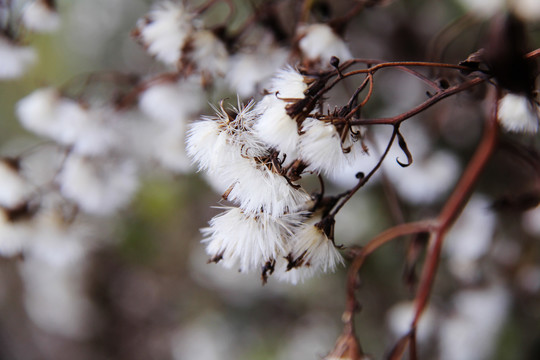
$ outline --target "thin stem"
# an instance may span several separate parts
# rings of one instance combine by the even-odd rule
[[[343,197],[342,201],[330,212],[329,216],[334,217],[341,209],[353,196],[374,174],[378,170],[382,164],[388,153],[396,137],[397,133],[397,127],[395,127],[387,146],[384,152],[378,162],[370,172],[369,174],[364,177],[359,181],[357,185],[350,190],[339,196]]]
[[[439,92],[435,94],[427,100],[414,108],[408,111],[393,117],[387,118],[368,119],[352,120],[349,121],[351,125],[364,125],[387,124],[396,125],[414,116],[430,107],[440,101],[446,98],[475,86],[485,81],[483,78],[475,78],[473,79]]]

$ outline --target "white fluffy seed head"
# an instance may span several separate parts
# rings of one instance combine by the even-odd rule
[[[265,214],[276,217],[291,212],[295,212],[302,208],[310,201],[311,197],[301,188],[297,189],[290,185],[284,177],[275,173],[263,164],[258,164],[253,161],[245,161],[241,166],[233,166],[236,164],[231,164],[230,168],[222,173],[225,179],[231,179],[232,183],[227,199],[238,203],[240,207],[247,213],[252,214],[256,214],[262,210]]]
[[[540,107],[536,104],[532,103],[526,96],[509,93],[499,100],[498,107],[498,120],[503,128],[510,132],[534,133],[538,132],[538,125],[540,114]]]
[[[11,79],[15,79],[21,77],[28,69],[31,66],[37,61],[37,53],[32,47],[24,46],[17,44],[12,40],[0,35],[0,79],[10,80]]]
[[[289,234],[287,224],[261,213],[255,216],[245,214],[240,208],[230,208],[213,218],[210,222],[210,227],[201,230],[205,238],[203,242],[207,244],[206,250],[214,262],[221,262],[225,267],[239,266],[239,270],[243,272],[258,271],[267,261],[272,261],[282,254],[287,252],[285,239]]]
[[[169,1],[164,1],[156,5],[150,12],[145,19],[138,20],[137,28],[139,37],[149,54],[153,55],[160,61],[168,65],[176,66],[182,55],[182,49],[189,35],[193,30],[192,19],[192,15],[187,12],[181,4]]]
[[[287,270],[282,267],[276,273],[278,279],[294,283],[301,282],[319,272],[330,272],[334,271],[336,267],[343,264],[343,259],[340,253],[333,243],[316,223],[321,220],[320,217],[313,217],[301,225],[290,240],[290,249],[289,257],[293,260],[300,260],[297,267]]]
[[[131,199],[138,187],[137,169],[133,162],[125,161],[116,161],[112,159],[100,158],[88,158],[72,154],[67,159],[59,176],[59,180],[62,194],[67,198],[72,200],[80,206],[82,210],[95,215],[110,215],[126,205]]]
[[[299,157],[309,165],[308,170],[329,175],[341,172],[349,165],[353,163],[362,152],[362,147],[360,142],[353,139],[351,134],[347,133],[344,143],[341,140],[341,136],[334,125],[310,118],[303,123],[299,144]]]
[[[300,49],[306,59],[319,62],[321,65],[329,67],[332,56],[335,56],[342,61],[350,60],[352,56],[348,47],[345,43],[342,38],[337,35],[329,25],[325,24],[312,24],[300,28],[299,32],[301,37],[299,44]]]
[[[24,203],[30,193],[30,188],[29,184],[25,178],[23,178],[16,167],[9,161],[5,159],[0,159],[0,206],[7,208],[14,208]]]
[[[229,114],[224,108],[216,109],[217,115],[213,117],[206,117],[190,125],[187,136],[187,153],[199,166],[199,170],[207,170],[212,173],[218,174],[228,167],[247,158],[261,157],[267,155],[267,147],[261,140],[256,137],[252,129],[257,114],[253,110],[253,102],[244,107],[232,108]]]
[[[53,8],[44,0],[36,0],[29,3],[24,7],[21,20],[27,29],[38,32],[55,32],[60,26],[60,17],[57,11]]]
[[[308,85],[304,77],[290,66],[277,72],[270,82],[270,87],[266,90],[270,93],[264,97],[259,103],[256,108],[256,112],[260,114],[255,124],[254,128],[259,138],[282,153],[287,155],[290,160],[295,157],[299,139],[297,123],[287,113],[286,108],[292,101],[304,99]]]

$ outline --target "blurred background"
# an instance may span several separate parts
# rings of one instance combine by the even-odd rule
[[[291,360],[320,359],[330,351],[343,326],[340,320],[344,305],[346,266],[332,274],[323,274],[298,285],[282,284],[271,278],[263,287],[257,274],[239,273],[208,262],[199,230],[219,211],[211,207],[217,205],[221,194],[215,193],[199,173],[174,174],[153,163],[143,173],[140,188],[130,205],[114,216],[85,219],[95,243],[86,249],[78,261],[68,266],[54,266],[36,256],[0,257],[0,359],[175,359],[175,360]],[[520,211],[510,206],[494,209],[492,205],[498,200],[514,199],[523,189],[539,190],[539,169],[515,154],[527,152],[538,161],[538,136],[507,135],[482,178],[465,213],[447,238],[447,248],[419,337],[424,359],[540,359],[540,210]],[[476,146],[482,127],[485,87],[451,98],[403,124],[403,132],[415,159],[413,166],[404,170],[393,161],[406,156],[396,146],[387,160],[384,176],[378,176],[349,203],[337,217],[336,243],[361,246],[379,232],[401,221],[416,220],[436,215]],[[129,34],[154,2],[140,0],[58,0],[61,28],[53,34],[25,34],[24,41],[36,49],[39,60],[20,80],[0,81],[0,154],[14,156],[34,148],[41,141],[21,127],[14,113],[15,104],[39,86],[63,87],[86,73],[118,71],[143,75],[159,73],[162,69]],[[482,45],[491,16],[505,7],[504,1],[390,0],[385,6],[369,8],[353,19],[344,37],[354,57],[385,60],[435,60],[457,64]],[[372,255],[361,271],[362,286],[358,294],[363,309],[357,317],[357,333],[365,351],[380,359],[406,330],[414,291],[403,279],[406,244],[412,240],[393,242]],[[416,78],[394,71],[378,74],[374,96],[363,115],[367,117],[393,116],[425,100],[426,90]],[[526,23],[531,50],[540,46],[540,10],[535,1],[514,1]],[[376,159],[377,145],[371,145],[371,154],[350,170],[350,175],[328,181],[330,194],[354,186],[354,173],[368,172]],[[350,7],[351,1],[318,2],[322,20],[329,7],[333,14],[342,14]],[[380,151],[391,129],[375,128],[369,130],[372,144],[378,144]],[[250,6],[247,1],[235,0],[239,25],[249,16]],[[227,89],[211,92],[206,101],[215,104],[219,99],[236,96]],[[296,2],[275,1],[285,14]],[[336,100],[347,94],[347,88],[335,91]],[[428,74],[434,78],[446,79],[447,74]],[[210,105],[204,113],[211,114]]]

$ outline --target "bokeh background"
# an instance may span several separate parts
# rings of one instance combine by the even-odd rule
[[[78,264],[60,269],[24,257],[0,258],[0,359],[64,359],[287,360],[320,359],[331,349],[342,328],[340,318],[344,307],[346,267],[297,285],[283,284],[273,278],[263,287],[257,274],[243,274],[208,263],[199,231],[215,213],[219,198],[200,174],[173,174],[156,165],[145,170],[141,188],[130,206],[111,218],[88,221],[96,228],[94,236],[96,244]],[[432,296],[432,307],[422,348],[428,358],[452,358],[441,349],[453,342],[456,348],[473,346],[458,336],[472,329],[485,336],[474,344],[487,347],[491,359],[540,359],[540,266],[538,209],[524,213],[510,209],[495,211],[490,205],[501,197],[516,194],[539,183],[539,171],[531,169],[502,147],[489,165],[463,221],[457,224],[443,261]],[[356,196],[337,217],[336,242],[350,246],[363,244],[380,231],[400,221],[434,217],[469,158],[480,135],[485,104],[481,103],[485,88],[450,99],[406,123],[403,130],[414,156],[419,155],[411,169],[399,169],[392,158],[405,156],[396,148],[388,160],[399,173],[389,168]],[[25,39],[39,54],[38,62],[22,79],[0,82],[0,152],[11,157],[41,142],[22,128],[13,112],[16,102],[40,86],[61,87],[88,72],[158,73],[162,68],[129,36],[138,19],[147,12],[153,1],[131,0],[59,0],[58,6],[63,22],[56,34],[26,34]],[[402,0],[396,0],[384,6],[366,10],[352,21],[345,36],[354,57],[393,60],[439,60],[457,64],[482,45],[491,16],[500,1]],[[407,303],[415,293],[402,280],[407,241],[397,241],[373,254],[362,270],[359,297],[363,309],[357,317],[358,334],[365,351],[377,359],[387,352],[407,322]],[[372,117],[396,115],[425,99],[425,90],[416,79],[390,70],[377,78],[376,92],[366,111]],[[540,47],[540,12],[526,18],[531,49]],[[538,145],[538,136],[504,135],[508,142],[516,142],[529,149]],[[479,321],[462,321],[442,335],[450,320],[458,318],[462,309],[479,315]],[[329,182],[330,192],[336,193],[352,185],[349,177]],[[344,13],[352,2],[343,0],[326,3],[335,14]],[[236,21],[240,23],[249,15],[249,3],[238,0]],[[447,41],[441,31],[452,22],[462,23]],[[212,103],[235,94],[226,91],[211,93],[207,101]],[[372,138],[387,138],[389,129],[373,129]],[[444,150],[444,155],[428,167],[431,153]],[[368,158],[358,169],[367,172],[374,159]],[[281,1],[284,15],[293,2]],[[347,89],[336,92],[338,99]],[[215,16],[225,9],[217,7]]]

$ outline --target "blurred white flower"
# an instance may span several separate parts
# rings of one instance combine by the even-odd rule
[[[506,318],[510,304],[510,298],[508,290],[501,285],[494,284],[486,288],[473,290],[463,290],[453,297],[454,313],[440,324],[439,355],[441,360],[478,360],[491,359],[496,346],[499,332]]]
[[[262,90],[262,85],[266,81],[280,68],[285,64],[288,54],[286,49],[277,47],[272,41],[270,37],[264,37],[261,41],[257,43],[256,47],[250,50],[242,49],[238,52],[230,57],[228,70],[225,78],[227,82],[236,93],[243,98],[253,97]]]
[[[7,210],[0,207],[0,255],[5,256],[12,256],[20,254],[25,250],[27,245],[28,245],[31,234],[31,223],[25,219],[15,221],[10,218]]]
[[[30,30],[38,32],[55,32],[60,26],[60,17],[56,9],[52,6],[50,1],[44,0],[34,0],[26,5],[23,9],[21,19],[25,27]]]
[[[224,44],[212,31],[202,29],[194,32],[192,34],[188,40],[188,47],[189,51],[186,51],[185,55],[188,59],[189,63],[193,65],[199,72],[213,76],[225,76],[228,66],[228,52]]]
[[[192,15],[187,12],[182,4],[170,1],[165,1],[156,4],[145,18],[139,20],[137,24],[138,35],[149,53],[167,65],[176,66],[182,55],[182,50],[189,35],[193,30],[192,19]]]
[[[0,35],[0,80],[5,80],[20,78],[28,69],[31,66],[37,61],[37,53],[32,47],[19,45],[12,40]]]
[[[329,62],[333,55],[343,61],[353,58],[348,47],[341,37],[340,38],[328,24],[318,24],[302,25],[299,29],[299,34],[301,38],[299,42],[299,47],[305,57],[309,60],[318,62],[324,67],[330,67]]]
[[[33,220],[32,227],[32,237],[25,255],[34,259],[38,259],[49,266],[61,268],[68,268],[71,266],[75,266],[82,261],[90,248],[94,245],[91,236],[93,232],[91,228],[78,222],[72,223],[67,223],[58,211],[47,209],[36,214]]]
[[[488,18],[504,10],[505,6],[505,0],[457,0],[465,10],[480,18]]]
[[[171,341],[173,360],[193,360],[197,359],[212,360],[231,360],[239,358],[233,355],[235,347],[239,345],[235,337],[236,333],[230,323],[224,319],[220,314],[206,314],[194,321],[185,325],[175,333]]]
[[[412,322],[414,318],[415,307],[414,302],[405,301],[393,305],[388,311],[386,315],[387,324],[391,333],[394,338],[399,338],[405,335],[410,331]],[[436,310],[429,305],[423,312],[417,326],[416,339],[421,343],[425,343],[435,337],[436,335],[438,320],[438,314]]]
[[[538,132],[538,125],[540,114],[540,109],[538,105],[531,102],[526,96],[509,93],[499,100],[498,107],[498,121],[504,129],[510,132],[534,133]]]
[[[536,236],[540,235],[540,205],[534,208],[527,211],[523,213],[522,218],[522,225],[525,231],[530,234]]]
[[[66,161],[59,176],[62,194],[76,203],[85,211],[91,214],[102,215],[110,215],[126,205],[130,201],[138,187],[139,183],[137,175],[137,169],[134,163],[130,161],[111,158],[89,158],[77,155],[72,153]]]
[[[44,331],[71,339],[86,339],[91,335],[98,319],[96,308],[89,300],[84,290],[86,276],[84,263],[78,262],[67,268],[53,266],[32,257],[20,263],[20,271],[24,287],[24,304],[28,315],[33,322]]]
[[[166,125],[176,125],[180,122],[186,121],[189,116],[200,111],[203,104],[204,95],[201,86],[188,80],[182,80],[180,81],[165,81],[150,85],[139,97],[139,107],[146,115],[155,120]]]
[[[38,135],[44,136],[54,140],[63,145],[73,146],[73,151],[87,155],[96,155],[105,153],[112,147],[117,144],[117,136],[114,130],[114,110],[102,109],[91,109],[74,100],[64,97],[54,88],[44,88],[36,90],[18,102],[16,106],[16,113],[21,123],[24,127]]]
[[[392,171],[388,171],[389,176],[396,186],[396,188],[401,197],[414,204],[430,203],[435,201],[450,190],[455,183],[458,177],[460,169],[460,165],[458,160],[452,153],[442,150],[433,153],[429,158],[423,159],[417,159],[417,162],[406,168],[401,168],[398,164],[393,164]]]
[[[0,207],[11,208],[16,207],[24,202],[30,193],[30,187],[27,181],[20,173],[16,163],[15,165],[11,160],[0,158]]]
[[[510,7],[516,15],[523,19],[527,21],[538,21],[540,18],[540,2],[536,0],[511,0],[510,3]]]
[[[479,195],[474,195],[469,201],[463,212],[458,219],[447,235],[444,248],[445,252],[449,258],[449,267],[453,274],[464,281],[474,281],[478,275],[478,268],[477,261],[487,253],[491,247],[496,223],[496,217],[494,213],[489,210],[490,202],[486,198]]]

